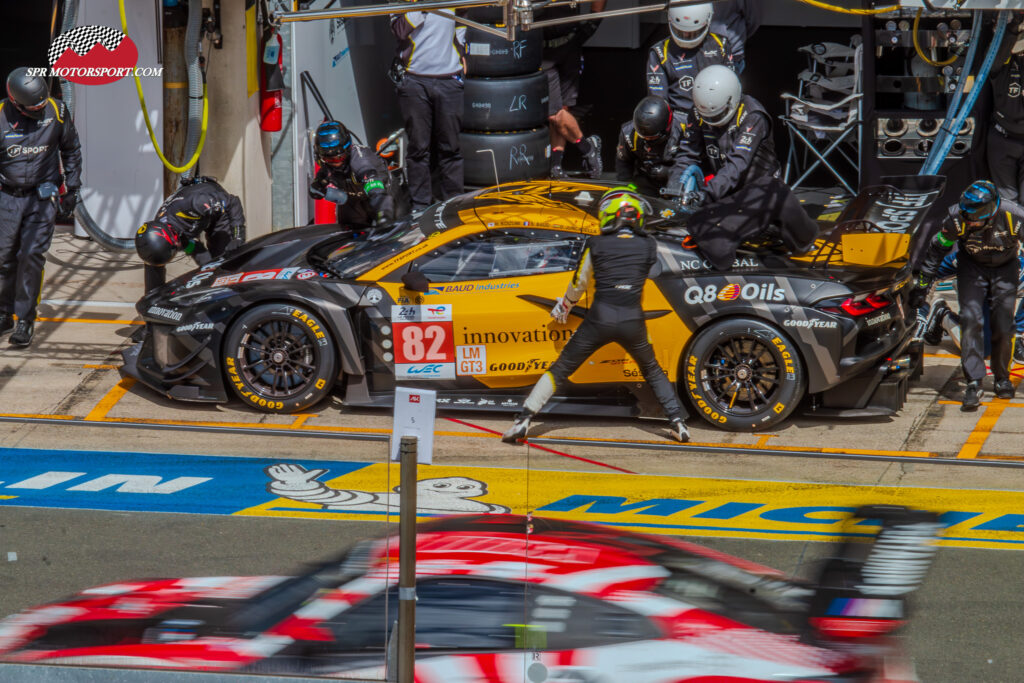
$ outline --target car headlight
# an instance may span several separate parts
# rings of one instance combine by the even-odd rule
[[[184,292],[172,297],[167,301],[179,306],[187,306],[210,302],[228,298],[234,294],[233,290],[226,288],[216,288],[195,292]]]

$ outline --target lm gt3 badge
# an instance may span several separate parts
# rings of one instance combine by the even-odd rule
[[[748,283],[743,285],[735,284],[730,284],[720,288],[716,285],[692,286],[686,289],[684,293],[684,299],[687,304],[704,304],[716,301],[731,301],[739,299],[749,301],[755,300],[780,302],[785,300],[786,292],[772,283]]]

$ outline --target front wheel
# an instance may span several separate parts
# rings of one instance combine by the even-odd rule
[[[771,324],[757,319],[742,318],[725,320],[712,324],[697,335],[684,357],[681,392],[689,397],[699,415],[712,424],[731,431],[765,430],[779,423],[792,413],[805,391],[805,371],[801,360],[789,338]]]
[[[234,323],[226,336],[223,355],[225,374],[233,390],[248,405],[267,412],[280,413],[297,412],[316,404],[330,393],[335,381],[337,360],[334,343],[326,326],[319,316],[306,309],[286,304],[264,304],[246,311]]]

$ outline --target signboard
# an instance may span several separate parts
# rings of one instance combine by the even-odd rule
[[[394,418],[390,452],[390,460],[398,462],[401,436],[415,436],[418,440],[417,461],[422,464],[432,464],[433,438],[436,401],[436,392],[432,390],[416,389],[398,386],[395,391]]]

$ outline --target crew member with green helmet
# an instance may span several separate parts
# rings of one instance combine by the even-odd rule
[[[657,257],[657,241],[644,231],[645,216],[650,210],[645,201],[629,187],[618,187],[604,193],[599,202],[600,234],[589,238],[577,269],[564,296],[559,298],[550,315],[563,325],[590,284],[594,284],[594,299],[584,319],[559,356],[533,388],[513,424],[503,436],[503,441],[513,443],[526,437],[532,417],[540,412],[559,386],[597,350],[609,343],[619,343],[635,361],[660,402],[670,423],[671,435],[680,442],[689,441],[689,433],[684,421],[686,414],[671,383],[658,363],[649,339],[641,300],[644,286]]]

